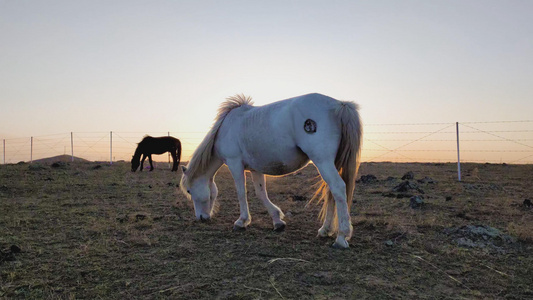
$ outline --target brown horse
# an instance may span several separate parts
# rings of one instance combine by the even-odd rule
[[[135,172],[140,164],[140,171],[143,171],[143,166],[144,160],[148,157],[150,165],[150,171],[154,170],[151,154],[162,154],[169,151],[173,159],[173,164],[172,171],[177,171],[181,157],[181,144],[180,140],[173,137],[168,136],[158,137],[153,137],[146,135],[141,142],[139,142],[136,150],[133,156],[131,161],[132,167],[132,172]],[[143,156],[141,161],[141,155]]]

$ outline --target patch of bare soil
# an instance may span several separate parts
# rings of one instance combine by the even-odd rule
[[[463,182],[457,182],[455,164],[364,163],[361,167],[351,212],[354,234],[348,250],[332,249],[333,238],[317,238],[319,206],[306,203],[314,192],[312,188],[318,174],[312,165],[290,176],[267,179],[269,196],[286,214],[287,227],[283,233],[274,232],[271,218],[254,194],[250,176],[247,184],[252,223],[245,232],[233,232],[232,228],[239,212],[233,180],[224,166],[215,178],[219,189],[219,212],[209,223],[194,221],[193,205],[178,191],[180,173],[170,172],[167,163],[158,163],[154,172],[131,173],[128,163],[103,164],[84,162],[63,162],[54,167],[50,161],[36,164],[0,165],[0,298],[55,299],[75,298],[80,299],[309,299],[486,298],[524,299],[533,297],[533,208],[524,200],[533,198],[532,165],[463,164]]]

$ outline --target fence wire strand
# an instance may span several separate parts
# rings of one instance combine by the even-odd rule
[[[361,161],[433,162],[456,161],[456,130],[450,130],[456,123],[407,123],[405,124],[365,124],[365,131]],[[5,147],[2,151],[3,163],[16,163],[20,161],[38,160],[44,158],[75,153],[74,156],[90,160],[106,161],[129,160],[139,142],[147,133],[141,132],[74,132],[51,134],[34,137],[32,143],[30,138],[17,138],[3,139]],[[518,121],[469,122],[459,122],[461,153],[461,162],[488,162],[533,163],[533,120],[520,120]],[[197,132],[162,131],[148,133],[154,137],[170,135],[179,138],[183,146],[182,161],[187,161],[205,136],[206,132]],[[166,160],[162,157],[153,157],[157,160]],[[381,130],[392,126],[391,131]]]

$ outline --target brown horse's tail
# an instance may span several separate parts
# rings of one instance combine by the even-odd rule
[[[341,137],[335,160],[335,165],[346,186],[346,199],[349,210],[351,207],[355,184],[360,161],[360,154],[362,142],[362,124],[357,110],[358,108],[355,103],[346,101],[340,101],[338,106],[335,111],[335,117],[339,120],[341,132]],[[322,179],[318,184],[319,186],[313,198],[324,202],[320,214],[322,222],[326,216],[327,205],[335,205],[333,196],[326,182]],[[332,225],[336,231],[338,223],[336,211]]]
[[[181,160],[182,148],[181,141],[178,139],[176,139],[176,148],[177,148],[176,152],[177,166],[179,167],[180,162]]]

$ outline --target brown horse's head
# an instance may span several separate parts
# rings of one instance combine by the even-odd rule
[[[131,162],[132,167],[131,171],[134,172],[136,171],[140,164],[140,160],[134,156],[133,155]]]

